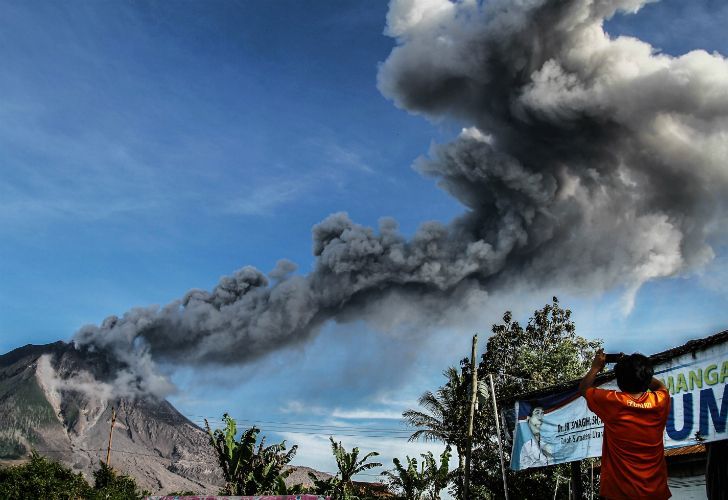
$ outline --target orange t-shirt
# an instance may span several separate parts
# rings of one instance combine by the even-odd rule
[[[664,390],[647,392],[637,399],[626,393],[610,390],[592,388],[587,389],[585,396],[589,409],[602,419],[604,426],[602,454],[600,495],[608,499],[636,499],[665,500],[672,496],[667,484],[667,470],[664,454],[664,444],[663,437],[669,411],[670,399],[669,393]]]

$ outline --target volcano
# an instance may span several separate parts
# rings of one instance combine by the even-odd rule
[[[89,478],[101,459],[105,461],[113,408],[116,412],[110,465],[121,472],[132,476],[142,488],[155,492],[188,491],[214,493],[222,482],[220,471],[206,432],[185,417],[167,401],[150,396],[115,397],[110,391],[102,391],[104,384],[120,367],[104,353],[74,348],[72,344],[61,342],[44,345],[27,345],[0,356],[0,461],[24,460],[32,449],[61,462]]]

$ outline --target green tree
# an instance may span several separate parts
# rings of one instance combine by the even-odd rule
[[[31,454],[30,461],[24,464],[0,469],[0,498],[9,499],[40,498],[58,500],[69,500],[89,497],[91,490],[90,486],[80,473],[73,473],[70,469],[59,463],[41,456],[34,449]]]
[[[309,471],[308,475],[313,484],[313,493],[320,495],[333,495],[338,486],[340,481],[337,477],[332,477],[325,479],[319,479],[316,475]]]
[[[39,498],[57,500],[85,499],[90,500],[128,500],[141,499],[150,492],[140,490],[133,478],[119,474],[103,462],[93,474],[95,480],[93,489],[80,473],[73,473],[69,468],[58,462],[51,460],[32,451],[29,462],[21,465],[0,469],[0,498],[7,499]]]
[[[89,500],[117,500],[140,499],[149,494],[149,492],[141,491],[132,477],[126,475],[118,474],[113,468],[100,461],[100,467],[93,473],[94,479],[94,487],[88,496]]]
[[[502,410],[511,408],[517,395],[581,377],[588,368],[595,351],[602,345],[600,340],[591,341],[577,335],[570,310],[561,308],[556,296],[551,303],[536,311],[524,327],[514,319],[510,310],[504,313],[502,323],[494,325],[478,367],[479,403],[475,413],[470,498],[503,498],[503,488],[492,404],[484,404],[481,397],[485,395],[487,375],[493,373],[496,399]],[[445,373],[446,383],[433,394],[428,391],[418,400],[424,411],[408,410],[403,413],[405,420],[417,429],[410,437],[442,441],[455,447],[459,457],[459,467],[451,474],[452,492],[457,498],[462,498],[467,421],[470,399],[470,382],[472,373],[469,359],[463,359],[460,370],[450,367]],[[569,477],[568,465],[523,471],[518,473],[508,471],[509,488],[512,498],[552,498],[557,475]],[[504,450],[504,458],[508,464],[510,451],[507,445]]]
[[[443,374],[448,381],[434,393],[427,391],[420,396],[418,403],[425,411],[410,409],[403,412],[403,417],[410,426],[418,429],[410,436],[409,441],[421,439],[428,441],[440,441],[455,447],[459,460],[459,468],[463,469],[464,463],[465,451],[467,443],[466,432],[468,424],[468,405],[470,393],[470,377],[453,367],[448,367]]]
[[[398,458],[394,458],[393,461],[395,467],[394,471],[385,471],[381,474],[387,478],[387,482],[391,490],[395,491],[403,500],[420,500],[428,485],[428,480],[424,461],[420,470],[418,470],[418,462],[416,458],[407,456],[406,458],[407,468],[403,466]]]
[[[369,452],[363,458],[359,459],[359,448],[355,446],[351,452],[347,452],[340,442],[334,441],[333,437],[330,437],[333,454],[337,463],[338,471],[337,475],[338,483],[335,487],[333,497],[336,500],[345,500],[355,498],[354,492],[355,490],[352,480],[353,476],[362,472],[373,468],[382,466],[382,464],[377,462],[366,462],[371,458],[380,455],[376,452]]]
[[[431,451],[422,455],[424,462],[423,462],[427,481],[426,496],[428,500],[440,500],[440,492],[450,483],[449,461],[451,457],[451,448],[448,444],[440,457],[440,462],[439,466]]]
[[[236,421],[227,414],[223,414],[223,420],[226,428],[213,431],[205,420],[206,429],[210,437],[210,442],[216,451],[226,484],[220,493],[224,495],[241,495],[276,494],[287,489],[283,480],[291,473],[282,469],[294,458],[297,448],[296,444],[287,453],[285,441],[266,447],[264,436],[256,448],[257,438],[261,430],[254,426],[244,431],[236,442],[237,429]]]
[[[493,325],[492,336],[488,339],[485,351],[478,366],[478,379],[484,379],[493,373],[496,399],[502,412],[510,410],[517,396],[532,391],[579,378],[587,371],[596,350],[602,346],[601,340],[588,340],[577,335],[570,309],[562,309],[557,298],[553,297],[552,303],[536,311],[524,327],[514,320],[510,310],[504,313],[502,323]],[[479,408],[476,419],[471,477],[474,495],[486,498],[501,498],[504,494],[496,436],[495,421],[492,405],[486,404]],[[570,477],[569,464],[516,472],[507,470],[509,490],[512,498],[552,498],[557,476]],[[507,465],[510,458],[510,450],[507,445],[504,450],[504,459]],[[462,371],[469,372],[469,364],[464,359]]]

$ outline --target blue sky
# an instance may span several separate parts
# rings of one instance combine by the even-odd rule
[[[312,264],[310,228],[332,212],[345,211],[360,224],[375,225],[381,216],[395,216],[406,235],[428,220],[448,221],[463,211],[457,202],[409,166],[434,143],[453,139],[463,124],[446,122],[433,123],[395,107],[376,88],[377,69],[395,43],[383,34],[388,5],[385,1],[279,2],[61,2],[5,1],[0,11],[0,242],[0,350],[70,338],[79,327],[138,306],[167,303],[193,288],[211,289],[220,277],[250,263],[267,273],[281,257],[296,261],[304,274]],[[187,415],[215,417],[226,411],[241,419],[286,423],[262,425],[272,439],[285,437],[302,445],[296,462],[333,471],[326,438],[336,425],[354,429],[340,432],[345,445],[382,450],[384,461],[436,447],[410,445],[391,429],[403,429],[396,417],[425,390],[438,387],[443,369],[467,354],[471,333],[485,334],[506,308],[523,318],[556,295],[574,311],[579,335],[604,338],[608,350],[655,352],[728,327],[728,250],[724,238],[715,240],[716,260],[695,274],[646,283],[639,292],[632,313],[623,313],[621,291],[576,295],[558,289],[518,290],[496,297],[478,314],[428,336],[382,331],[361,322],[327,325],[313,341],[244,367],[206,370],[178,369],[171,373],[181,391],[170,399]],[[667,0],[646,6],[637,16],[619,16],[607,24],[609,33],[635,35],[674,56],[696,48],[728,54],[728,42],[721,32],[728,21],[728,6],[718,0]],[[379,430],[366,438],[361,428]]]

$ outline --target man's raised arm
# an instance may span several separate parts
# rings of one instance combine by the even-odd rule
[[[585,396],[587,388],[593,387],[596,378],[599,373],[604,367],[606,363],[606,356],[601,348],[596,353],[590,369],[581,381],[579,385],[579,391],[582,396]]]

